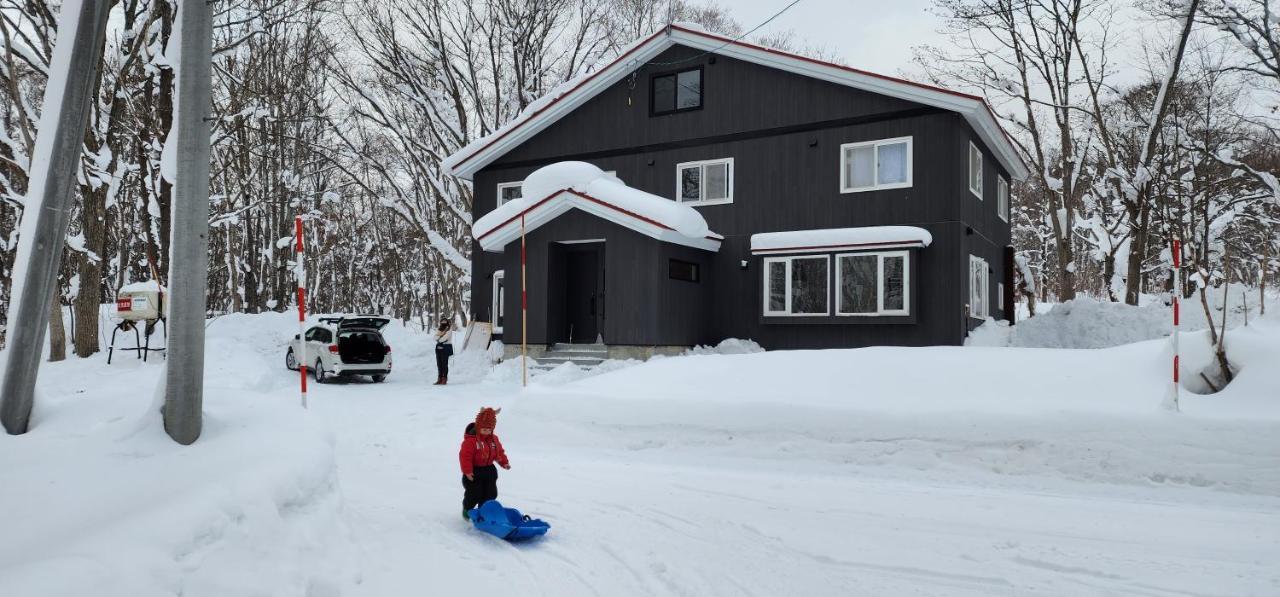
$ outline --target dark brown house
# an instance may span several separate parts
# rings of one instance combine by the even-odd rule
[[[1009,180],[1026,176],[1027,170],[982,98],[797,56],[674,25],[635,44],[611,64],[539,101],[507,127],[453,155],[446,163],[453,174],[473,180],[475,221],[514,199],[522,200],[499,214],[538,219],[535,226],[526,221],[528,343],[539,348],[556,343],[605,343],[614,356],[651,354],[734,337],[752,339],[769,349],[958,344],[985,317],[1008,318],[1012,305],[1012,256],[1009,221]],[[711,232],[684,243],[666,222],[590,196],[524,197],[522,181],[538,168],[564,161],[584,161],[612,174],[630,187],[697,210]],[[521,340],[521,242],[509,227],[473,244],[472,316],[492,322],[510,347]]]

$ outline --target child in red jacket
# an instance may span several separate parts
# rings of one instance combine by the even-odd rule
[[[505,469],[511,469],[508,460],[499,438],[493,432],[496,425],[496,417],[500,409],[486,408],[481,409],[474,423],[469,424],[465,431],[459,454],[461,469],[463,474],[462,483],[464,488],[463,511],[463,518],[469,521],[468,511],[490,500],[496,499],[498,495],[496,484],[498,476],[494,463]]]

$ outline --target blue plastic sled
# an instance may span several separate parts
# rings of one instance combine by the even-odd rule
[[[549,530],[550,525],[539,519],[533,519],[528,516],[522,515],[519,510],[503,507],[501,503],[496,500],[491,500],[468,512],[474,526],[480,530],[509,541],[523,540],[543,535]]]

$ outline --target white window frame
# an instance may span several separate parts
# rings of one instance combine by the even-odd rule
[[[999,312],[1007,318],[1008,314],[1004,312],[1004,287],[1003,282],[997,282],[997,300],[1000,300]]]
[[[980,149],[970,140],[969,147],[968,169],[966,173],[968,180],[968,188],[980,201],[983,200],[983,168],[984,157]],[[974,171],[974,163],[975,157],[977,161],[976,180],[976,187],[975,189]]]
[[[999,217],[1005,222],[1009,222],[1010,196],[1009,182],[1002,176],[998,178],[998,203],[997,208]]]
[[[507,188],[516,187],[521,187],[521,196],[516,199],[523,198],[523,191],[522,189],[523,181],[515,181],[511,182],[497,183],[496,206],[500,207],[505,203],[502,199],[502,191]],[[514,201],[515,199],[510,200]]]
[[[989,317],[990,308],[989,295],[989,268],[986,260],[971,254],[969,258],[969,317],[977,319],[985,319]],[[973,279],[975,272],[979,273],[980,280]],[[977,302],[981,302],[981,309],[977,309]],[[975,265],[981,263],[981,268],[975,269]]]
[[[494,333],[503,333],[503,326],[498,325],[498,321],[502,315],[502,310],[505,306],[504,301],[505,293],[499,293],[499,281],[505,282],[505,274],[504,270],[496,270],[493,275],[491,290],[492,325]]]
[[[885,252],[864,252],[842,253],[836,255],[835,266],[835,276],[836,282],[835,291],[835,312],[836,316],[855,317],[901,316],[910,314],[910,268],[911,262],[910,251],[887,251]],[[851,257],[862,257],[873,256],[877,257],[876,312],[865,313],[842,312],[842,269],[840,265],[840,258]],[[886,257],[899,257],[903,257],[903,309],[897,310],[885,310],[884,305],[884,261]]]
[[[894,138],[842,144],[840,148],[840,193],[844,194],[880,190],[907,188],[913,186],[913,136],[906,136]],[[876,183],[870,186],[860,187],[851,187],[847,178],[847,166],[848,150],[865,146],[874,146],[875,171]],[[906,142],[906,182],[897,183],[879,184],[879,160],[878,155],[880,146],[897,144]]]
[[[734,157],[685,162],[676,164],[676,181],[675,199],[677,203],[692,206],[714,205],[729,204],[733,202],[734,186]],[[706,197],[706,179],[705,166],[727,164],[727,197],[723,199],[687,201],[682,198],[682,172],[684,168],[700,167],[700,179],[699,197]]]
[[[829,255],[814,255],[813,254],[778,257],[769,257],[762,259],[764,263],[762,277],[763,296],[762,311],[764,316],[773,317],[822,317],[831,315],[831,260]],[[827,298],[826,311],[816,313],[791,313],[792,301],[792,260],[821,259],[827,262],[827,274],[825,282],[825,290]],[[784,311],[769,311],[769,304],[770,292],[769,264],[776,262],[786,262],[784,286]]]

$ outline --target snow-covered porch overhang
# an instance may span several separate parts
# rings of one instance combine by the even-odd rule
[[[756,255],[769,254],[784,254],[867,250],[897,248],[926,248],[932,241],[932,235],[923,228],[907,226],[874,226],[866,227],[788,231],[753,234],[751,238],[751,252]]]
[[[476,221],[473,226],[473,234],[485,251],[501,252],[507,244],[520,238],[522,224],[527,233],[575,208],[661,241],[715,252],[719,249],[724,237],[710,231],[704,218],[694,209],[665,198],[629,187],[613,176],[590,164],[579,162],[558,162],[535,171],[523,183],[524,198],[508,202]]]

